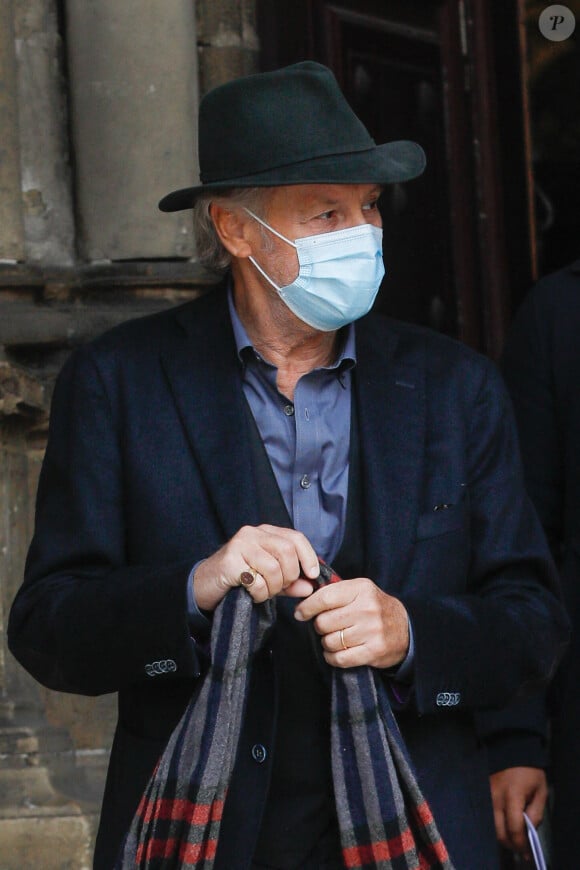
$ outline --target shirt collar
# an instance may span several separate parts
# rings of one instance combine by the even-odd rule
[[[254,348],[240,319],[235,308],[231,284],[228,290],[228,304],[238,356],[245,369],[248,358],[248,352],[252,353],[254,357],[259,359],[268,364]],[[356,363],[356,348],[354,323],[348,325],[341,330],[341,349],[336,359],[332,364],[322,367],[326,370],[338,370],[343,371],[354,367]]]

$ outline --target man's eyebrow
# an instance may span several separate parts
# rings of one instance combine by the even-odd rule
[[[327,207],[332,207],[337,205],[341,202],[340,198],[320,195],[315,201],[311,201],[299,207],[299,214],[306,215],[313,210],[324,209]],[[368,197],[376,196],[380,196],[384,190],[384,186],[378,184],[368,191]]]

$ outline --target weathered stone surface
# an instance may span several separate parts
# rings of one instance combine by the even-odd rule
[[[22,260],[24,256],[24,236],[20,176],[20,154],[19,147],[17,85],[12,12],[12,0],[5,0],[0,5],[0,128],[2,132],[0,138],[0,259],[13,260]]]
[[[209,44],[223,46],[238,46],[243,45],[253,49],[257,49],[255,5],[254,0],[221,0],[217,2],[213,0],[200,0],[196,3],[198,38],[200,44]]]
[[[234,78],[251,74],[257,71],[257,64],[258,56],[256,52],[243,47],[219,47],[210,46],[200,48],[200,85],[204,93],[221,84]]]
[[[61,812],[22,818],[6,819],[0,820],[0,843],[1,847],[0,870],[90,870],[92,864],[91,851],[92,831],[93,825],[90,819],[80,815],[66,815]]]
[[[56,0],[13,0],[18,82],[18,102],[22,183],[23,192],[26,259],[30,262],[61,265],[74,261],[74,232],[67,137],[66,103],[61,71],[61,40],[58,31]]]
[[[67,7],[69,69],[71,73],[72,125],[76,159],[76,185],[81,222],[81,245],[84,256],[91,261],[167,257],[189,257],[194,253],[189,213],[160,215],[156,202],[170,190],[194,183],[197,177],[196,134],[197,76],[195,23],[192,0],[122,0],[103,0],[97,4],[80,0],[69,0]]]
[[[41,688],[40,693],[48,723],[57,729],[65,729],[70,736],[74,747],[80,751],[87,751],[100,747],[110,747],[116,720],[116,698],[112,694],[96,698],[69,694],[60,694]],[[84,761],[89,764],[90,760],[87,756]]]
[[[114,698],[74,698],[49,691],[41,687],[20,667],[7,650],[5,636],[9,606],[21,581],[25,556],[32,531],[34,502],[43,444],[30,437],[27,420],[16,403],[16,414],[0,417],[0,649],[0,696],[5,701],[0,707],[0,870],[21,870],[25,868],[89,868],[97,814],[102,793],[113,724]],[[29,374],[14,366],[0,363],[0,382],[7,390],[10,400],[23,397],[27,405],[38,407],[44,400],[39,383]]]
[[[56,793],[51,783],[46,766],[31,766],[0,770],[0,819],[28,816],[37,816],[46,812],[49,816],[55,813],[71,815],[79,815],[81,811],[77,805]]]
[[[131,314],[123,307],[113,303],[107,306],[101,306],[96,310],[89,307],[74,307],[58,310],[16,303],[4,304],[0,303],[0,323],[3,311],[8,310],[10,315],[0,326],[0,344],[7,348],[26,345],[34,346],[38,349],[42,346],[73,346],[94,337],[131,316],[135,317],[151,312],[154,307],[136,305]]]
[[[211,0],[203,0],[197,4],[200,77],[200,93],[204,93],[221,84],[234,78],[256,72],[258,67],[258,54],[259,48],[255,17],[255,5],[253,0],[222,0],[216,3]]]
[[[46,392],[44,386],[29,374],[23,370],[6,362],[0,362],[0,416],[20,415],[29,417],[47,412]]]

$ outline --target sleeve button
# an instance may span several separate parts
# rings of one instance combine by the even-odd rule
[[[253,746],[251,751],[252,757],[257,763],[261,764],[266,760],[267,754],[266,748],[262,744],[258,743]]]

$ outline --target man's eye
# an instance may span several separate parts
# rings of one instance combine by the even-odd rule
[[[376,210],[378,207],[378,200],[374,200],[368,203],[367,203],[363,206],[363,210],[369,211]]]
[[[331,220],[335,213],[333,210],[330,210],[317,215],[316,219],[325,220]]]

